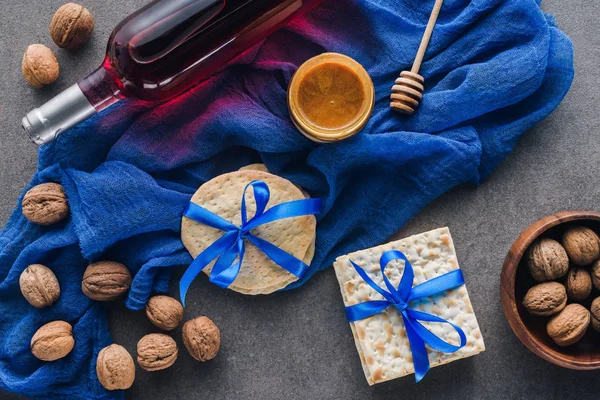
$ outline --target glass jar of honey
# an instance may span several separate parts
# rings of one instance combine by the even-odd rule
[[[291,119],[302,134],[311,140],[321,143],[334,142],[348,138],[359,132],[367,122],[373,110],[375,96],[373,83],[367,72],[358,62],[347,56],[336,53],[325,53],[310,59],[300,66],[291,81],[288,90],[288,103]]]

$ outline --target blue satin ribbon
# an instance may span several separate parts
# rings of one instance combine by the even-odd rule
[[[448,353],[454,352],[466,345],[466,337],[462,329],[454,324],[436,316],[407,308],[411,301],[435,295],[464,284],[463,272],[458,269],[432,279],[413,287],[414,274],[412,265],[402,252],[395,250],[384,252],[380,259],[381,272],[387,291],[377,285],[360,266],[350,261],[363,280],[386,299],[379,301],[369,301],[344,308],[348,321],[352,322],[370,317],[379,313],[391,306],[395,307],[402,315],[413,358],[416,382],[419,382],[429,370],[430,366],[425,344],[438,351]],[[460,345],[456,346],[445,342],[427,329],[417,321],[436,322],[449,324],[456,330],[460,338]],[[398,288],[394,288],[385,274],[385,269],[389,262],[396,259],[402,259],[405,263],[405,269]]]
[[[236,279],[243,261],[245,250],[245,238],[261,250],[277,264],[300,279],[309,267],[305,263],[267,241],[251,234],[252,229],[264,224],[287,218],[318,214],[321,209],[321,199],[305,199],[288,202],[276,205],[265,211],[270,197],[270,192],[268,186],[265,182],[256,180],[246,186],[242,195],[241,208],[241,215],[242,225],[238,227],[228,221],[198,205],[191,202],[187,205],[183,215],[198,222],[226,232],[224,235],[199,254],[186,271],[180,282],[180,296],[184,305],[187,292],[192,282],[201,271],[213,260],[217,258],[209,277],[209,281],[223,288],[227,288]],[[249,221],[247,217],[245,197],[246,191],[252,185],[256,206],[256,213]]]

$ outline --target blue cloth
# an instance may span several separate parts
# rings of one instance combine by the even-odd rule
[[[416,0],[329,0],[236,59],[228,68],[178,99],[153,107],[126,102],[68,132],[56,142],[40,150],[38,170],[30,184],[51,181],[63,183],[71,206],[71,218],[57,226],[39,228],[23,219],[18,206],[0,237],[0,386],[6,390],[37,397],[100,398],[123,397],[123,392],[106,392],[97,381],[94,367],[97,352],[110,341],[104,306],[89,300],[80,292],[82,274],[89,262],[107,258],[125,263],[135,276],[126,303],[132,309],[140,309],[153,291],[166,291],[170,272],[168,267],[192,262],[179,238],[180,216],[195,189],[207,179],[260,160],[274,173],[288,178],[324,200],[323,212],[319,218],[316,255],[306,276],[290,288],[299,287],[317,271],[330,265],[335,256],[382,243],[434,198],[462,182],[480,183],[511,150],[521,134],[545,117],[559,104],[573,79],[572,44],[534,0],[446,0],[420,73],[426,78],[426,97],[412,118],[398,116],[387,108],[391,85],[401,70],[409,69],[434,1]],[[286,102],[286,87],[293,73],[303,61],[326,50],[347,54],[362,63],[371,75],[376,88],[375,112],[362,134],[338,144],[318,145],[303,138],[289,120]],[[43,323],[60,318],[74,324],[75,348],[67,357],[54,363],[35,360],[29,349],[30,338]],[[44,263],[56,273],[62,287],[61,299],[49,309],[33,309],[19,293],[18,275],[31,263]]]

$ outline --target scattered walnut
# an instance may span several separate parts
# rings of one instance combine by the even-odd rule
[[[129,290],[131,283],[131,276],[129,271],[124,265],[117,262],[107,261],[101,261],[89,265],[85,271],[82,283],[82,290],[86,296],[94,300],[101,301],[110,301],[116,299]]]
[[[183,341],[185,346],[193,358],[200,361],[207,361],[213,359],[218,353],[220,346],[220,332],[216,325],[207,317],[202,316],[186,322],[183,327]]]
[[[568,273],[566,283],[566,287],[569,298],[576,301],[580,301],[586,299],[590,295],[592,288],[592,281],[590,275],[588,271],[582,268],[571,268]]]
[[[45,183],[32,187],[24,196],[22,202],[22,213],[31,222],[41,225],[51,225],[59,222],[65,219],[69,214],[69,205],[65,194],[61,185],[56,183]]]
[[[557,279],[563,276],[567,273],[569,265],[569,260],[564,248],[554,239],[544,238],[535,242],[529,250],[528,255],[527,262],[530,274],[535,280],[540,282]]]
[[[600,332],[600,297],[598,297],[592,301],[590,308],[591,318],[591,322],[592,328],[596,331]]]
[[[590,270],[591,274],[592,283],[595,288],[600,290],[600,260],[597,260],[597,261],[593,263]]]
[[[600,257],[600,240],[597,234],[589,228],[582,226],[578,226],[569,229],[564,232],[562,238],[562,243],[566,251],[571,262],[578,265],[589,265]]]
[[[23,295],[32,306],[39,308],[48,307],[58,300],[60,296],[60,288],[59,283],[54,273],[46,266],[39,264],[34,264],[27,267],[20,276],[20,288]]]
[[[34,356],[43,361],[54,361],[62,358],[69,354],[73,348],[75,343],[72,334],[72,328],[69,323],[62,321],[54,321],[41,326],[31,339],[30,347]]]
[[[549,316],[558,313],[566,306],[567,300],[567,295],[565,287],[561,284],[557,282],[544,282],[533,287],[528,291],[523,300],[523,304],[524,306],[530,314],[538,316]]]
[[[178,348],[173,338],[165,334],[154,333],[142,337],[137,345],[137,359],[139,366],[148,371],[156,371],[168,368],[175,362],[178,356]]]
[[[108,390],[124,390],[130,388],[135,380],[135,367],[133,359],[127,350],[123,347],[117,344],[113,344],[102,349],[98,355],[96,365],[96,370],[98,378],[103,387]]]
[[[30,85],[35,88],[39,88],[57,81],[59,74],[59,64],[53,52],[47,47],[41,44],[32,44],[27,49],[23,57],[22,64],[22,74]]]
[[[566,346],[574,344],[582,338],[586,331],[590,323],[590,312],[579,304],[573,303],[568,305],[558,314],[551,319],[547,325],[547,334],[560,346]]]
[[[86,8],[81,5],[73,3],[67,3],[59,8],[53,16],[50,26],[50,33],[53,40],[60,48],[76,48],[80,47],[88,41],[92,34],[94,29],[94,19],[92,15]]]
[[[163,295],[158,295],[150,298],[146,306],[146,314],[150,321],[157,327],[168,331],[177,328],[181,322],[183,317],[183,308],[180,302],[171,297]]]

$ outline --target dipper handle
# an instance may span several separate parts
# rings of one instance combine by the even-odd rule
[[[410,72],[418,73],[420,69],[424,56],[430,40],[438,17],[444,0],[436,0],[423,36],[412,67]]]

